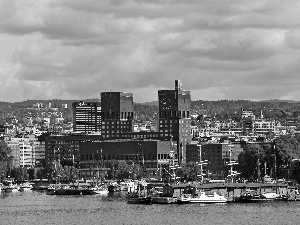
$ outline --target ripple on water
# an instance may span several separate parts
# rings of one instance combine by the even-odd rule
[[[58,224],[86,224],[172,224],[220,224],[224,225],[237,224],[297,224],[300,213],[300,202],[273,202],[258,204],[242,204],[234,203],[219,205],[215,204],[207,205],[199,204],[177,205],[134,205],[126,203],[126,197],[125,193],[114,193],[107,196],[53,196],[47,195],[43,192],[32,191],[27,193],[0,193],[0,215],[1,221],[6,221],[6,224],[22,225],[27,224],[49,224],[53,225]]]

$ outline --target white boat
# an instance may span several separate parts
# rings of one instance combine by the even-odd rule
[[[200,191],[199,193],[194,195],[189,199],[189,203],[227,203],[227,199],[225,197],[221,192],[217,191],[210,192]]]
[[[263,196],[268,200],[274,200],[282,198],[281,197],[281,195],[277,193],[271,192],[269,193],[262,193],[262,197]]]
[[[29,183],[24,183],[20,185],[19,186],[19,191],[27,191],[32,189],[32,185]]]

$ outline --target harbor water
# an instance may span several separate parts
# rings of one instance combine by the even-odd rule
[[[74,224],[78,225],[101,224],[201,224],[220,224],[224,225],[237,224],[298,224],[300,216],[300,201],[291,201],[287,202],[281,201],[275,201],[260,203],[238,203],[216,204],[188,204],[184,205],[172,204],[166,205],[158,204],[146,205],[126,204],[126,192],[120,192],[110,193],[106,196],[65,196],[47,195],[46,192],[34,191],[25,191],[27,192],[0,193],[0,214],[1,224],[26,225],[36,225],[47,224],[51,225],[62,224]]]

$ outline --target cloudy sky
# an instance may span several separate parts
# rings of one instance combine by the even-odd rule
[[[110,91],[122,91],[134,93],[134,102],[157,101],[157,91],[163,89],[174,89],[174,79],[182,80],[183,89],[191,91],[193,100],[250,99],[250,100],[277,99],[300,100],[300,79],[298,74],[300,70],[300,1],[288,0],[135,0],[0,0],[0,101],[16,102],[31,99],[74,99],[99,98],[101,92]]]

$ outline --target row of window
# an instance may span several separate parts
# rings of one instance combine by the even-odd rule
[[[166,111],[163,110],[159,112],[159,117],[162,118],[189,118],[190,114],[189,115],[189,111],[168,111],[170,110]]]
[[[103,131],[108,130],[117,129],[129,129],[130,128],[131,130],[131,126],[126,125],[128,126],[123,125],[125,126],[120,125],[122,126],[115,126],[111,125],[113,126],[102,126],[102,129]],[[116,131],[119,132],[118,130]]]
[[[129,154],[127,155],[103,155],[102,158],[98,155],[81,155],[81,160],[92,160],[90,161],[96,160],[94,161],[101,160],[156,160],[157,158],[156,154],[145,154],[144,156],[135,154]]]
[[[157,160],[170,159],[170,155],[168,154],[145,154],[144,156],[135,154],[128,154],[126,155],[103,155],[102,157],[99,155],[81,155],[81,160],[83,161],[88,160],[92,161],[105,160],[152,160],[156,161]],[[177,158],[177,154],[175,154],[175,158]]]
[[[133,112],[120,112],[122,113],[118,112],[103,112],[101,113],[102,115],[102,119],[126,119],[133,118],[133,114],[134,116]]]
[[[102,124],[105,125],[105,124],[109,125],[112,124],[110,125],[117,124],[131,124],[131,122],[129,121],[102,121]]]
[[[156,133],[154,134],[150,133],[146,134],[123,134],[125,133],[120,134],[116,134],[114,131],[114,133],[104,134],[106,133],[102,131],[102,133],[105,133],[101,136],[104,138],[119,138],[138,139],[156,138],[160,137],[158,136],[160,135]]]

